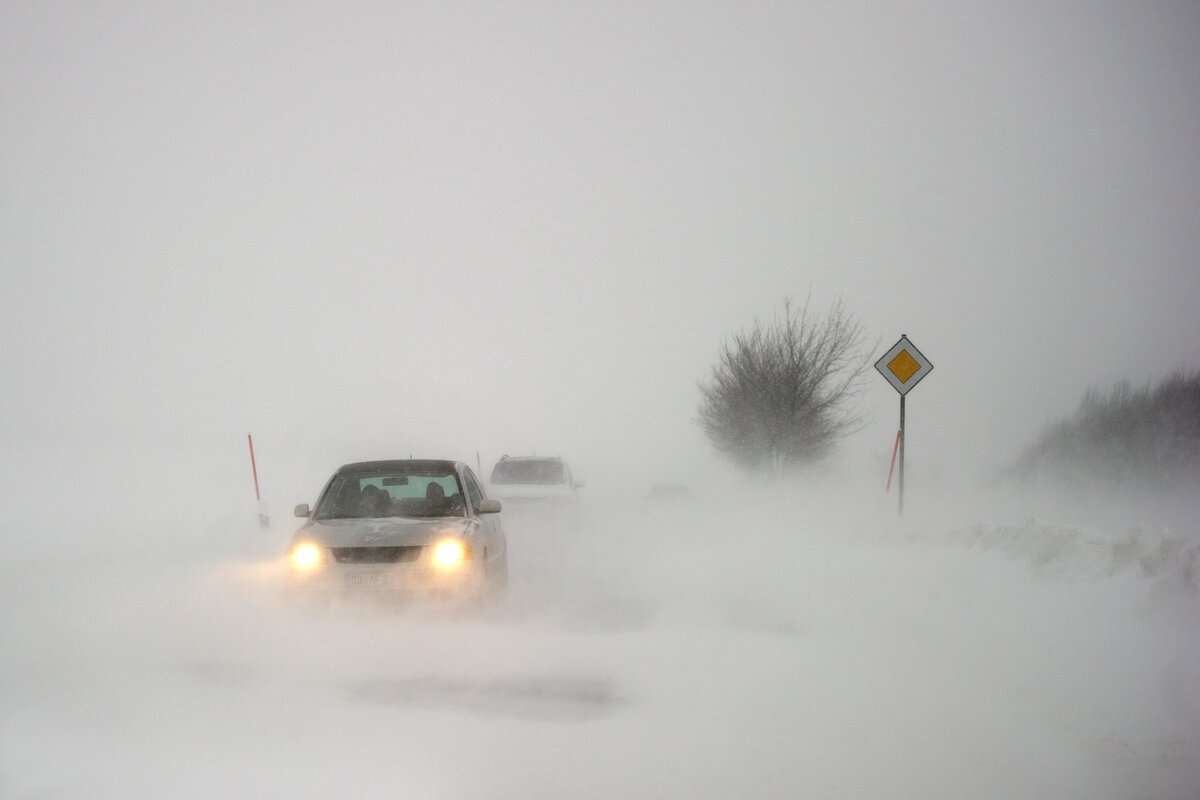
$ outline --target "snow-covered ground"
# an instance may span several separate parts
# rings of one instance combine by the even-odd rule
[[[1066,531],[1049,526],[978,527],[873,518],[709,511],[600,514],[562,550],[538,545],[555,531],[512,529],[513,587],[506,605],[478,618],[348,609],[314,617],[276,602],[272,564],[249,556],[218,559],[128,544],[73,559],[44,552],[6,561],[0,581],[0,797],[11,798],[412,797],[416,798],[597,797],[1180,798],[1200,797],[1200,576],[1185,566],[1196,554],[1183,545],[1144,548],[1162,557],[1150,567],[1099,532]]]

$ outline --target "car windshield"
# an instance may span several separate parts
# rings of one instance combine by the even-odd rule
[[[492,484],[527,484],[550,485],[565,483],[563,465],[560,461],[548,459],[542,460],[528,459],[502,460],[495,467],[492,474]]]
[[[405,517],[425,518],[434,517],[462,516],[466,513],[458,478],[452,470],[398,469],[377,472],[340,474],[336,476],[321,500],[314,515],[318,519]]]

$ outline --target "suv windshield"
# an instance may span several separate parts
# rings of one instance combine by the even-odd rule
[[[564,483],[564,471],[562,462],[554,459],[511,459],[498,462],[493,471],[491,480],[492,484],[527,484],[552,485]]]
[[[415,469],[395,469],[379,472],[340,474],[336,476],[320,501],[315,514],[316,519],[402,517],[431,517],[464,516],[465,506],[458,479],[453,471]]]

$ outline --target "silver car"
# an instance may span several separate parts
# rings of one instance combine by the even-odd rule
[[[288,554],[291,587],[309,595],[328,599],[365,594],[379,598],[476,599],[505,587],[507,580],[507,544],[500,516],[501,502],[488,498],[474,473],[463,463],[439,460],[398,460],[350,463],[337,470],[322,491],[314,510],[306,504],[296,506],[295,515],[308,521],[295,533]]]

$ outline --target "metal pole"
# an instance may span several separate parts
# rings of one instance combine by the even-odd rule
[[[900,400],[900,419],[899,442],[898,505],[898,514],[902,517],[904,506],[904,473],[906,436],[905,433],[905,395],[901,393]]]

